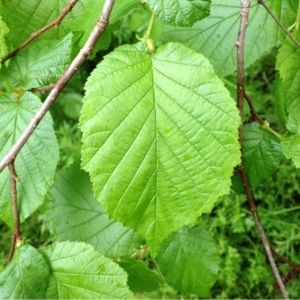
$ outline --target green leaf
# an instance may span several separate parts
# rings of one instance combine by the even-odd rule
[[[299,102],[300,100],[299,88],[300,82],[300,74],[299,70],[300,66],[300,49],[287,37],[279,51],[277,58],[276,67],[279,71],[282,82],[281,87],[283,95],[285,107],[289,110],[289,106],[294,102]],[[294,37],[300,42],[300,32],[295,32]]]
[[[20,152],[15,161],[15,168],[19,180],[17,183],[17,195],[21,222],[29,216],[43,203],[45,194],[54,181],[54,177],[59,156],[59,150],[54,131],[51,116],[47,113],[43,120],[38,126]],[[31,93],[26,92],[19,99],[4,93],[0,98],[0,129],[1,133],[0,138],[0,157],[4,157],[9,151],[23,132],[41,105],[40,99]],[[0,188],[1,192],[0,203],[0,217],[11,227],[13,223],[10,184],[10,176],[7,167],[0,175]]]
[[[92,246],[83,243],[67,242],[53,244],[41,250],[40,251],[49,264],[51,274],[46,295],[46,299],[110,299],[117,299],[132,298],[132,294],[129,290],[127,284],[127,274],[115,263],[94,250]]]
[[[295,134],[293,135],[287,135],[289,136],[283,138],[281,143],[282,147],[283,153],[288,159],[292,159],[296,167],[300,168],[300,112],[300,106],[299,102],[293,101],[289,107],[289,112],[288,119],[286,125],[287,129],[291,132]]]
[[[149,292],[157,290],[162,282],[162,278],[152,271],[141,261],[132,258],[122,259],[122,260],[119,264],[126,272],[128,275],[128,284],[131,291],[135,293],[140,292]]]
[[[30,89],[36,87],[40,87],[49,85],[57,80],[63,73],[67,67],[70,61],[71,48],[72,42],[72,34],[70,34],[61,40],[49,40],[39,41],[28,46],[15,57],[11,61],[7,69],[8,79],[11,85],[17,88]]]
[[[0,17],[0,46],[1,44],[0,51],[0,60],[1,62],[2,58],[6,56],[7,54],[7,49],[5,41],[5,36],[9,31],[9,30],[5,23],[2,19],[1,14]],[[1,65],[0,63],[0,67],[1,69]]]
[[[185,227],[176,232],[171,234],[163,243],[160,249],[156,260],[167,282],[178,291],[186,293],[193,293],[201,297],[207,297],[209,291],[216,281],[219,268],[220,260],[216,245],[211,235],[205,229],[200,226],[195,226],[193,227]]]
[[[0,291],[1,299],[44,299],[48,284],[49,276],[49,268],[47,263],[39,252],[34,248],[29,245],[26,245],[16,250],[12,260],[0,274]]]
[[[157,0],[148,0],[147,2],[155,14],[165,23],[170,24],[176,26],[192,26],[195,22],[205,18],[205,17],[209,16],[210,10],[210,6],[211,0],[175,0],[171,1]]]
[[[286,122],[287,118],[285,105],[284,102],[284,95],[282,89],[282,80],[277,72],[274,84],[274,92],[275,104],[275,108],[276,114],[283,128],[286,129]]]
[[[210,212],[217,198],[229,192],[230,178],[234,166],[239,163],[239,145],[237,139],[237,129],[240,120],[235,104],[221,81],[213,72],[213,68],[205,57],[179,44],[169,44],[161,47],[152,55],[146,52],[144,45],[138,44],[131,46],[121,46],[111,53],[100,63],[87,82],[81,121],[83,140],[82,156],[84,169],[90,173],[96,198],[102,203],[111,217],[135,229],[145,237],[154,256],[163,240],[173,231],[193,222],[202,212]]]
[[[235,43],[237,39],[238,29],[240,17],[240,1],[233,0],[229,0],[224,3],[224,0],[212,0],[210,16],[196,23],[190,28],[182,28],[167,26],[163,35],[163,39],[168,42],[173,41],[180,42],[193,49],[205,55],[213,65],[216,73],[221,76],[225,76],[236,71],[236,50]],[[278,44],[281,30],[262,6],[257,5],[256,1],[253,1],[251,7],[248,27],[245,42],[245,67],[249,66],[253,63],[267,51]],[[282,1],[266,1],[269,5],[273,13],[278,16],[285,26],[288,27],[293,23],[296,17],[297,7],[296,0],[292,4],[290,0],[284,0]],[[291,21],[292,15],[295,18]]]
[[[297,168],[299,168],[300,166],[300,135],[292,135],[294,136],[290,136],[286,137],[283,139],[281,144],[283,153],[288,159],[292,159],[292,160]]]
[[[245,167],[251,187],[254,188],[258,186],[272,175],[277,169],[279,165],[282,154],[281,148],[279,140],[265,130],[261,129],[258,123],[252,123],[244,125],[244,141],[243,145],[244,159]]]
[[[49,229],[54,235],[54,239],[58,241],[70,240],[71,241],[84,241],[94,246],[96,250],[110,257],[119,257],[132,254],[134,250],[139,248],[143,241],[141,237],[131,229],[123,226],[120,223],[110,219],[108,217],[100,204],[93,199],[92,187],[88,176],[84,171],[80,170],[78,163],[74,163],[70,168],[59,173],[52,189],[47,195],[43,209],[45,216],[45,220]]]

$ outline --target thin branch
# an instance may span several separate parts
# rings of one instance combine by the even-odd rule
[[[245,93],[244,92],[244,97],[246,100],[250,109],[250,111],[252,118],[256,119],[261,125],[264,125],[265,122],[264,121],[259,115],[256,111],[253,105],[252,99]]]
[[[247,24],[248,26],[248,18],[250,10],[251,5],[250,0],[241,0],[240,23],[238,37],[236,44],[237,50],[237,104],[241,118],[241,123],[239,129],[239,140],[242,157],[241,158],[241,174],[245,190],[246,195],[251,209],[255,222],[258,229],[266,252],[268,257],[275,276],[282,293],[285,299],[288,299],[288,295],[279,273],[276,265],[274,259],[270,246],[260,220],[249,183],[247,175],[244,167],[243,148],[243,105],[245,93],[244,76],[244,46]]]
[[[44,93],[48,92],[53,89],[54,85],[55,86],[54,84],[50,84],[49,86],[43,87],[33,88],[28,90],[28,91],[33,92],[39,92]]]
[[[108,25],[109,16],[110,16],[115,0],[106,0],[103,7],[101,14],[87,41],[83,47],[62,76],[55,84],[53,88],[47,97],[39,110],[30,122],[29,124],[18,140],[13,146],[7,155],[1,160],[0,165],[0,173],[10,163],[14,160],[22,148],[34,131],[53,103],[56,99],[59,94],[69,81],[88,56],[92,53],[93,48],[101,35],[104,32]]]
[[[9,172],[10,170],[11,184],[12,205],[13,209],[14,227],[14,232],[10,249],[8,261],[9,263],[13,255],[15,247],[19,244],[22,239],[20,228],[19,214],[17,197],[17,193],[16,184],[18,180],[14,165],[14,162],[12,162],[8,164]]]
[[[29,38],[23,43],[10,53],[1,60],[2,65],[5,61],[14,56],[31,42],[43,33],[53,27],[58,27],[67,14],[70,12],[78,1],[79,0],[70,0],[67,6],[63,9],[61,13],[56,20],[53,21],[44,27],[35,32],[31,34],[30,38]]]
[[[13,234],[11,243],[8,257],[7,262],[9,263],[12,259],[15,249],[16,242],[16,238],[15,234]]]
[[[300,44],[292,35],[288,30],[279,20],[272,12],[269,8],[265,3],[263,0],[257,0],[257,3],[262,5],[267,11],[269,14],[279,26],[287,35],[297,46],[298,47],[300,48]]]

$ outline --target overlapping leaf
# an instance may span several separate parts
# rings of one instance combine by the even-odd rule
[[[165,23],[170,24],[176,26],[191,26],[196,22],[208,16],[210,11],[210,6],[211,0],[176,0],[172,1],[156,0],[148,0],[147,2],[155,14]]]
[[[54,181],[54,176],[58,159],[58,146],[55,135],[50,114],[47,114],[22,149],[15,161],[16,172],[19,180],[17,184],[17,193],[20,215],[22,221],[29,216],[43,203],[45,194]],[[41,100],[31,93],[26,92],[19,99],[9,95],[2,95],[0,98],[0,114],[1,118],[0,129],[1,133],[0,138],[0,157],[4,157],[15,143],[27,126],[41,105]],[[0,216],[8,225],[12,226],[13,222],[11,202],[10,177],[8,170],[6,168],[0,175],[0,188],[1,192],[0,203]]]
[[[215,282],[216,281],[219,268],[220,260],[216,245],[212,237],[205,229],[200,226],[196,226],[192,227],[186,227],[181,229],[177,232],[170,235],[163,243],[159,251],[157,258],[157,262],[167,282],[177,290],[186,293],[193,293],[201,297],[207,297],[209,291]]]
[[[49,275],[49,268],[47,263],[39,252],[31,246],[27,245],[16,250],[13,259],[5,269],[0,274],[0,293],[1,299],[44,299],[48,285]]]
[[[45,299],[117,299],[132,298],[132,294],[129,290],[127,284],[127,275],[122,268],[112,261],[94,250],[92,246],[83,243],[68,242],[56,243],[41,250],[40,251],[49,264],[50,270],[50,279]]]
[[[210,16],[196,23],[190,28],[182,28],[166,26],[164,36],[165,41],[178,41],[204,54],[212,63],[217,74],[221,76],[226,76],[236,70],[236,49],[235,44],[237,37],[240,15],[240,2],[233,0],[226,1],[220,0],[212,0]],[[280,29],[268,14],[263,7],[259,6],[253,1],[251,8],[245,43],[245,66],[247,67],[260,57],[265,52],[278,44],[281,36]],[[287,27],[293,24],[297,10],[297,2],[289,0],[266,2],[270,5],[271,9]]]
[[[132,258],[122,259],[122,260],[119,264],[126,272],[128,275],[128,284],[131,291],[135,293],[140,292],[148,292],[152,291],[157,290],[162,282],[162,278],[152,271],[146,266],[144,262]]]
[[[168,44],[161,47],[151,56],[141,43],[136,45],[120,47],[110,54],[99,65],[87,82],[81,121],[81,128],[83,132],[83,166],[90,173],[96,198],[102,202],[111,217],[139,231],[147,240],[153,255],[157,252],[162,241],[173,231],[194,221],[201,213],[210,211],[218,197],[229,192],[230,178],[234,166],[239,163],[239,146],[237,140],[237,130],[239,118],[234,102],[220,80],[213,72],[213,68],[205,57],[179,44]]]
[[[80,170],[78,163],[75,163],[68,169],[58,174],[53,187],[46,197],[46,202],[44,208],[45,219],[49,229],[55,235],[55,240],[60,241],[68,240],[73,241],[84,241],[94,246],[96,250],[110,257],[118,257],[126,255],[131,255],[134,251],[134,249],[138,249],[143,240],[140,236],[131,229],[123,226],[119,223],[108,218],[100,203],[96,202],[93,197],[92,188],[88,176],[84,171]]]
[[[11,85],[17,88],[30,89],[30,88],[46,86],[56,81],[63,73],[69,64],[72,45],[72,34],[70,34],[61,40],[50,40],[40,41],[31,45],[22,51],[14,58],[12,60],[7,69],[8,79]]]

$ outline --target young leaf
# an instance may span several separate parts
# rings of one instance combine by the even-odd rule
[[[43,210],[45,215],[45,219],[49,229],[54,235],[54,239],[58,241],[70,240],[71,241],[84,241],[94,246],[96,250],[110,257],[119,257],[132,254],[134,250],[139,248],[143,241],[139,234],[135,233],[132,229],[124,227],[119,222],[109,219],[100,203],[94,200],[92,191],[92,187],[87,174],[81,170],[78,163],[74,163],[69,169],[65,170],[58,174],[53,187],[47,195]]]
[[[24,146],[15,160],[15,168],[19,180],[17,183],[17,194],[21,222],[29,216],[43,203],[45,194],[54,181],[54,177],[59,156],[59,150],[54,131],[51,116],[47,114]],[[19,99],[7,94],[0,96],[0,112],[1,117],[0,130],[0,157],[4,157],[15,143],[35,114],[38,109],[41,105],[40,99],[31,93],[26,92]],[[0,203],[0,216],[9,226],[13,225],[10,177],[7,167],[0,175],[0,188],[1,192]]]
[[[132,298],[132,294],[129,290],[127,284],[127,275],[118,264],[105,257],[101,254],[95,251],[92,246],[83,243],[67,242],[55,243],[39,251],[43,255],[49,264],[50,270],[50,279],[45,299],[117,299]]]
[[[239,145],[237,139],[237,129],[240,120],[234,102],[222,82],[213,72],[213,68],[205,57],[179,44],[168,44],[161,47],[152,55],[147,53],[143,44],[120,47],[106,57],[92,74],[87,83],[81,119],[81,128],[83,132],[83,166],[90,174],[96,197],[102,203],[111,217],[139,231],[147,240],[153,255],[155,255],[161,243],[170,233],[186,224],[193,223],[201,213],[210,211],[218,197],[229,192],[230,178],[234,166],[239,163]]]
[[[147,2],[155,14],[165,23],[170,24],[174,26],[191,26],[197,21],[209,16],[210,10],[210,6],[211,0],[176,0],[172,1],[156,0],[148,0]]]
[[[5,36],[9,31],[5,23],[2,19],[1,14],[0,17],[0,46],[1,44],[0,51],[0,61],[7,53],[7,49],[5,41]],[[1,69],[1,65],[0,63],[0,67]]]
[[[45,295],[47,288],[50,274],[48,265],[41,254],[34,248],[29,245],[26,245],[16,250],[13,259],[0,274],[0,291],[1,299],[45,299]]]
[[[34,43],[27,47],[12,59],[7,69],[8,80],[13,87],[27,89],[38,87],[46,86],[56,81],[60,77],[67,67],[70,59],[72,40],[72,34],[70,34],[61,40],[45,40]]]
[[[220,260],[215,242],[210,234],[205,229],[198,225],[193,227],[185,227],[176,232],[171,234],[162,244],[157,256],[156,260],[168,284],[175,288],[177,290],[186,293],[193,293],[201,297],[207,297],[209,291],[216,281],[219,268]]]
[[[126,272],[128,275],[128,285],[131,291],[135,293],[140,292],[149,292],[157,290],[162,282],[162,278],[152,271],[146,266],[144,262],[132,258],[123,259],[119,264]]]
[[[205,55],[213,65],[216,73],[221,76],[225,76],[236,71],[236,49],[235,44],[237,37],[240,15],[240,2],[235,0],[231,0],[224,2],[224,0],[212,0],[210,16],[196,23],[190,28],[182,28],[166,26],[163,38],[166,42],[173,41],[180,42],[191,48]],[[259,6],[255,1],[252,2],[245,43],[245,67],[249,66],[264,53],[279,43],[280,29],[263,7]],[[288,23],[291,17],[290,14],[295,15],[297,11],[297,5],[289,0],[281,1],[269,1],[271,9],[287,27],[293,23]]]

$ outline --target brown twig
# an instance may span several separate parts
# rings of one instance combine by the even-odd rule
[[[45,93],[51,90],[52,90],[55,85],[53,84],[48,85],[50,86],[43,87],[33,88],[28,90],[28,91],[33,92],[38,92]]]
[[[239,139],[241,154],[241,174],[243,182],[246,195],[254,218],[256,225],[258,229],[266,252],[271,266],[282,293],[285,299],[288,299],[288,295],[279,273],[276,265],[274,259],[270,246],[260,220],[249,183],[246,171],[245,172],[243,153],[243,121],[242,123],[243,115],[243,105],[245,93],[244,74],[244,46],[247,24],[248,26],[248,18],[250,10],[250,0],[241,0],[240,22],[238,36],[236,44],[237,50],[237,104],[241,118],[241,123],[239,129]]]
[[[17,198],[17,193],[16,184],[18,180],[15,169],[14,165],[14,161],[12,161],[12,162],[8,164],[9,172],[10,170],[11,184],[12,205],[13,209],[14,227],[14,232],[10,249],[8,260],[8,262],[10,262],[12,258],[16,245],[18,245],[22,239],[20,228],[19,214]]]
[[[293,280],[294,279],[300,274],[300,265],[298,265],[294,263],[286,258],[280,255],[276,252],[272,246],[271,245],[271,249],[274,255],[279,259],[289,265],[289,266],[293,268],[284,276],[282,278],[283,283],[286,284]],[[277,282],[273,285],[274,289],[278,289],[279,287],[278,282]]]
[[[246,100],[250,109],[251,116],[254,120],[258,120],[258,122],[262,125],[264,125],[264,121],[259,115],[256,111],[253,105],[252,99],[245,93],[244,92],[244,97]]]
[[[297,46],[298,47],[300,48],[300,44],[292,35],[279,20],[272,12],[269,8],[265,3],[263,0],[257,0],[257,3],[262,5],[267,11],[269,14],[279,26],[287,35]]]
[[[115,0],[106,0],[103,7],[101,14],[87,41],[83,47],[71,63],[68,68],[62,76],[55,84],[53,88],[47,97],[39,110],[30,122],[29,124],[18,140],[13,146],[7,155],[1,160],[0,165],[0,172],[10,163],[14,160],[24,145],[32,134],[55,100],[59,94],[68,82],[85,60],[92,52],[93,48],[101,35],[104,32],[108,25],[109,16],[110,16]]]
[[[67,14],[70,12],[78,1],[79,0],[70,0],[68,4],[62,11],[58,18],[53,21],[44,27],[35,32],[31,34],[30,38],[29,38],[23,43],[10,53],[1,60],[1,64],[2,64],[7,60],[14,56],[31,42],[43,33],[53,27],[58,27]]]

